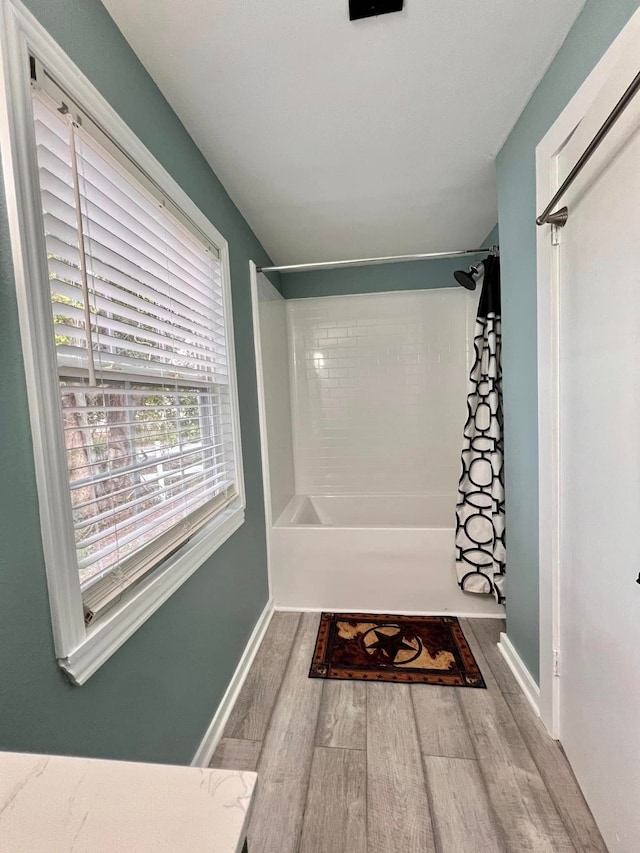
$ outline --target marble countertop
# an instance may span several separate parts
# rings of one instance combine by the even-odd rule
[[[244,843],[257,776],[254,772],[206,769],[79,758],[0,752],[0,850],[15,853],[147,853],[240,853]]]

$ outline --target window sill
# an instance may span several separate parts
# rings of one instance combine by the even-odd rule
[[[99,668],[244,522],[245,515],[244,506],[232,505],[198,534],[145,581],[133,589],[123,602],[98,623],[90,627],[83,642],[66,657],[58,659],[58,664],[74,684],[82,686]]]

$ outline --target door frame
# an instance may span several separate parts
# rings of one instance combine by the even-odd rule
[[[551,736],[557,739],[561,737],[559,713],[561,665],[560,632],[561,609],[560,592],[560,535],[561,531],[560,488],[560,386],[559,339],[560,317],[558,282],[560,245],[553,245],[550,225],[537,228],[537,346],[538,412],[539,559],[540,647],[540,717]],[[640,9],[632,17],[536,147],[536,211],[542,210],[558,187],[557,155],[582,120],[621,58],[631,45],[640,45]],[[557,235],[561,245],[563,232],[559,230]]]

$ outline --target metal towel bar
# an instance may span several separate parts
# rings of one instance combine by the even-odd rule
[[[640,71],[631,83],[591,141],[545,209],[536,219],[536,225],[552,224],[561,227],[565,225],[568,217],[568,208],[564,207],[553,213],[551,212],[578,176],[584,167],[636,94],[640,89]]]

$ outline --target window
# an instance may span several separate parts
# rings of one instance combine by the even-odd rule
[[[102,115],[98,118],[68,94],[64,58],[56,57],[55,68],[39,58],[30,55],[19,71],[31,78],[31,94],[21,130],[32,156],[19,178],[31,192],[32,208],[19,210],[21,249],[28,256],[29,229],[36,239],[39,257],[26,258],[21,305],[21,326],[29,383],[44,540],[58,658],[74,680],[80,683],[243,521],[244,511],[226,243],[85,81],[82,86]]]
[[[32,86],[35,135],[64,436],[78,569],[87,623],[118,601],[124,591],[236,496],[221,269],[217,250],[171,214],[166,200],[144,186],[149,183],[128,164],[121,165],[117,150],[50,80],[38,63]]]

